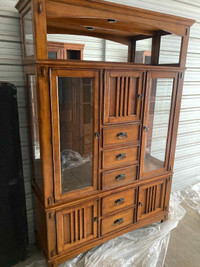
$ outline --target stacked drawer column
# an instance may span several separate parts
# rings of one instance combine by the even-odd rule
[[[133,71],[105,71],[104,88],[104,97],[102,117],[101,134],[101,147],[100,151],[101,157],[101,189],[107,191],[108,189],[110,194],[102,198],[101,203],[101,234],[104,235],[113,231],[117,231],[118,228],[126,227],[136,222],[137,218],[136,213],[136,208],[138,193],[138,187],[133,185],[138,181],[138,170],[141,135],[141,116],[143,85],[143,72]]]

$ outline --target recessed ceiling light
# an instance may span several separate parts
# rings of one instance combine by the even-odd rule
[[[87,29],[90,30],[94,30],[94,27],[88,26],[87,25]]]
[[[115,19],[108,19],[108,22],[111,23],[116,23],[117,20]]]

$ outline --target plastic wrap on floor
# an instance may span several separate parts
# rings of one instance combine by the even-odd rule
[[[186,211],[180,204],[180,197],[172,195],[170,200],[169,219],[162,223],[158,222],[142,228],[133,231],[118,237],[107,242],[84,253],[59,265],[59,267],[127,267],[131,266],[140,267],[144,266],[147,267],[162,267],[164,263],[169,241],[170,233],[171,230],[177,227],[178,223],[184,216]],[[34,267],[39,266],[41,267],[46,266],[45,263],[40,261],[38,266],[37,262],[33,262],[29,267]]]
[[[191,208],[198,211],[199,215],[200,213],[200,183],[198,183],[184,189],[180,191],[174,192],[173,195],[176,199],[179,199],[179,202],[183,202]]]

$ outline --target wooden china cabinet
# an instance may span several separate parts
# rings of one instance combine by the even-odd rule
[[[48,59],[63,59],[70,60],[74,59],[79,60],[83,60],[83,54],[84,44],[78,44],[66,43],[60,42],[48,41],[47,43],[47,47]]]
[[[16,6],[21,18],[24,59],[24,67],[27,89],[27,98],[29,110],[30,132],[32,154],[33,188],[35,199],[36,227],[37,239],[46,256],[49,266],[55,266],[89,249],[124,233],[157,221],[167,220],[171,184],[184,72],[190,27],[194,22],[193,20],[97,0],[20,0]],[[70,34],[97,37],[127,45],[128,49],[127,63],[85,61],[81,58],[72,60],[48,58],[47,34]],[[171,34],[181,37],[181,43],[178,62],[174,64],[159,64],[161,38]],[[135,58],[137,41],[152,38],[152,50],[148,55],[151,64],[137,64]]]

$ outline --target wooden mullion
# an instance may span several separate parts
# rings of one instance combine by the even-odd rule
[[[135,62],[136,45],[136,41],[135,39],[131,39],[130,43],[128,47],[128,62]]]
[[[156,65],[160,64],[159,63],[160,46],[161,40],[161,36],[160,32],[155,32],[155,33],[152,39],[152,51],[151,60],[151,64]]]
[[[181,45],[180,56],[179,63],[180,67],[185,67],[186,62],[187,52],[189,40],[189,36],[190,28],[188,27],[186,27],[185,32],[185,36],[182,37],[182,41]]]

